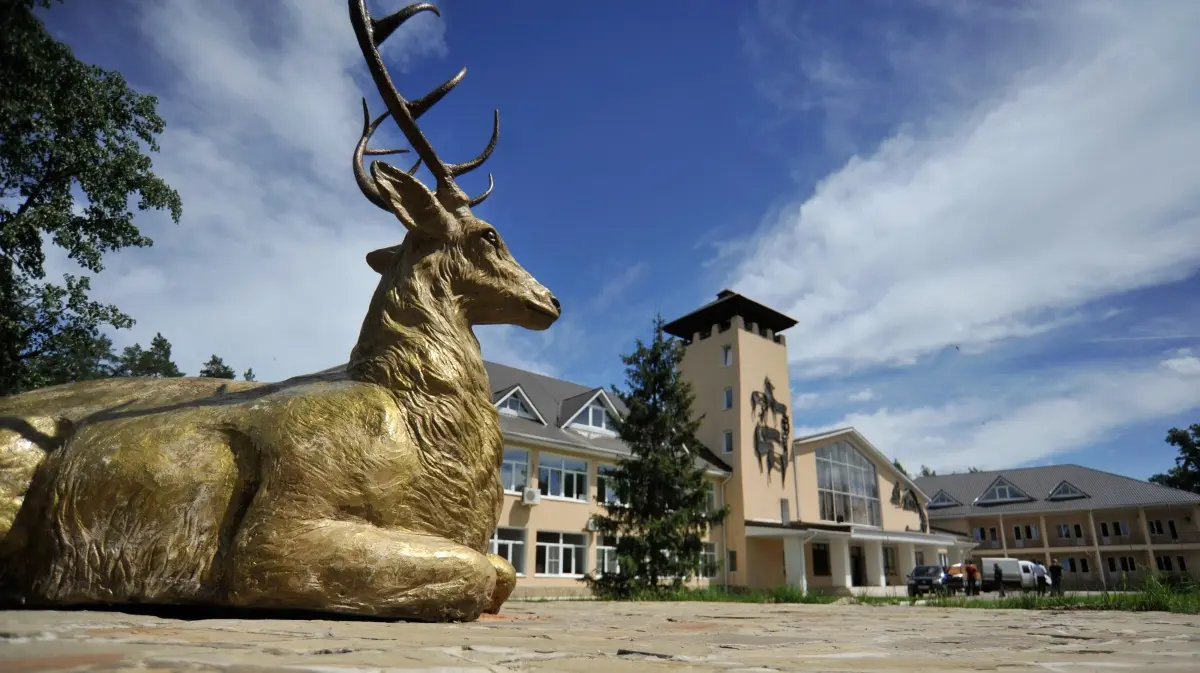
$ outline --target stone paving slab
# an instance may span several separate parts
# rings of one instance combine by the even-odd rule
[[[526,671],[582,672],[589,671],[725,671],[732,673],[784,671],[1051,671],[1069,673],[1099,671],[1200,671],[1200,617],[1159,613],[1011,611],[900,606],[665,603],[546,602],[509,604],[504,614],[468,624],[430,624],[294,619],[172,619],[118,612],[0,610],[0,672],[85,671],[173,671],[239,673],[493,672]]]

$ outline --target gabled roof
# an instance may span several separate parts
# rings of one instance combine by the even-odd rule
[[[1047,495],[1046,500],[1062,500],[1091,497],[1087,493],[1076,487],[1064,479]]]
[[[932,509],[960,505],[960,502],[944,490],[939,489],[930,499],[927,508]]]
[[[1074,464],[940,475],[916,479],[922,488],[933,492],[944,490],[963,505],[930,509],[930,519],[952,518],[978,513],[1010,513],[1119,508],[1123,507],[1176,505],[1191,506],[1200,504],[1200,495]],[[979,506],[973,503],[1000,477],[1032,498],[1028,501]],[[1046,497],[1065,481],[1090,497],[1050,500]]]
[[[999,475],[972,502],[977,506],[991,506],[1013,502],[1033,500],[1030,495],[1004,478],[1003,475]],[[1001,488],[1009,494],[1003,497],[998,496]]]
[[[914,490],[925,501],[929,501],[926,493],[917,482],[896,467],[891,459],[890,460],[853,427],[847,427],[795,438],[792,444],[800,444],[819,443],[825,440],[848,439],[858,448],[864,450],[876,465],[876,469],[882,469],[888,472]]]
[[[561,403],[559,414],[559,426],[564,428],[571,423],[580,412],[599,397],[603,404],[612,412],[621,413],[613,403],[603,388],[595,388],[581,394],[565,400]]]
[[[494,394],[495,405],[498,405],[510,397],[516,396],[521,401],[522,405],[528,409],[543,425],[547,424],[545,419],[523,390],[521,386],[518,384],[510,387],[502,394]]]

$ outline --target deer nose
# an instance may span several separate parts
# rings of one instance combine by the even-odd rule
[[[550,295],[550,301],[553,306],[557,310],[561,311],[561,303],[554,295]]]

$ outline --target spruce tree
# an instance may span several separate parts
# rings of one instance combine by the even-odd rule
[[[655,318],[653,338],[648,345],[638,339],[633,353],[621,357],[626,367],[626,390],[612,389],[628,409],[626,417],[615,421],[621,438],[631,451],[631,457],[620,459],[615,470],[605,476],[617,495],[617,503],[605,503],[606,514],[595,518],[599,536],[616,539],[616,554],[621,571],[583,580],[599,595],[618,599],[675,588],[700,573],[702,562],[702,539],[712,525],[722,522],[727,510],[713,508],[711,487],[698,460],[701,445],[695,436],[701,419],[693,418],[691,408],[694,397],[690,385],[680,377],[679,366],[685,344],[664,334],[662,315]]]

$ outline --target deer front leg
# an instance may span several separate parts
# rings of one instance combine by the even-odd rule
[[[517,580],[515,568],[503,557],[489,553],[487,558],[495,570],[496,574],[496,584],[485,612],[492,614],[498,614],[501,607],[515,588]]]
[[[312,610],[426,621],[473,621],[494,602],[498,571],[485,554],[439,537],[386,529],[363,523],[326,520],[291,522],[268,519],[244,530],[234,550],[229,567],[228,602],[233,606]]]

